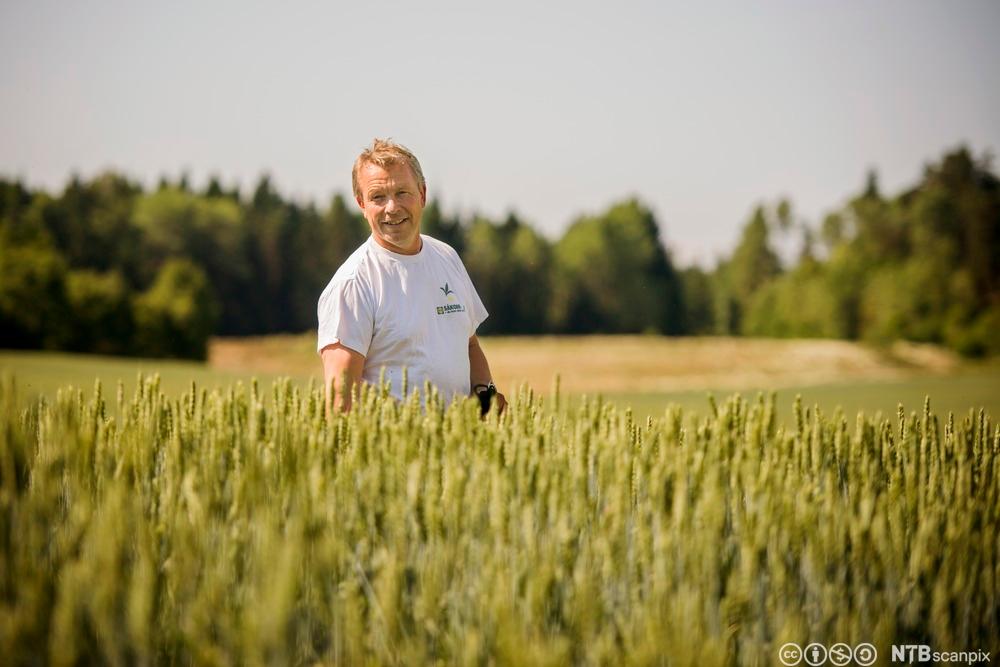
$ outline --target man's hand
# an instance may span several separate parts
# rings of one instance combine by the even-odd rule
[[[504,395],[498,391],[492,382],[487,385],[480,384],[473,387],[473,394],[479,398],[481,409],[481,414],[484,418],[491,409],[496,406],[498,414],[502,414],[506,407],[507,403]]]
[[[365,356],[338,343],[323,347],[321,354],[324,370],[325,397],[327,414],[330,415],[332,409],[344,412],[350,411],[352,398],[351,393],[355,384],[361,380],[365,360]]]
[[[507,402],[504,395],[498,391],[495,396],[495,403],[497,407],[498,414],[503,414],[507,406]]]

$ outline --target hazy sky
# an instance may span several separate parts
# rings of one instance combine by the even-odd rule
[[[175,177],[186,169],[198,187],[213,173],[250,189],[263,171],[271,173],[281,193],[324,206],[335,191],[349,192],[352,159],[375,136],[390,136],[413,149],[421,160],[431,191],[450,209],[499,217],[510,208],[554,238],[579,214],[598,211],[617,199],[636,194],[652,208],[678,261],[708,261],[732,246],[754,203],[788,196],[801,216],[815,222],[861,188],[867,170],[875,167],[887,192],[916,181],[924,164],[964,141],[977,155],[1000,148],[1000,3],[991,0],[946,2],[565,2],[273,2],[0,2],[0,174],[52,189],[62,188],[72,171],[88,176],[111,167],[152,185],[161,173]]]

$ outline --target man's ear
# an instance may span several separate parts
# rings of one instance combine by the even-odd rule
[[[426,205],[426,185],[424,184],[420,186],[421,204],[422,207]]]
[[[364,209],[364,206],[362,198],[360,196],[356,196],[355,198],[357,203],[362,210]]]

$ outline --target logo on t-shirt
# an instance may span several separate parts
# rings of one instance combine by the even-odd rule
[[[439,287],[450,303],[445,305],[436,307],[436,311],[438,315],[465,312],[465,308],[462,304],[456,303],[456,297],[454,291],[450,289],[447,282],[446,282],[443,287]]]

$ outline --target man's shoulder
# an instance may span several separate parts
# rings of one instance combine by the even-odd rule
[[[370,244],[366,241],[354,251],[338,268],[326,286],[321,296],[321,300],[333,292],[344,287],[349,284],[366,283],[366,274],[370,271],[372,262],[372,254]]]
[[[453,261],[461,261],[459,256],[452,246],[441,240],[422,234],[421,237],[425,245],[435,254],[446,258]]]
[[[368,268],[369,268],[374,258],[370,242],[367,240],[354,250],[335,272],[331,282],[335,282],[354,279]]]

